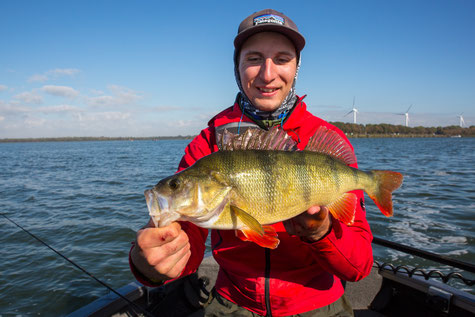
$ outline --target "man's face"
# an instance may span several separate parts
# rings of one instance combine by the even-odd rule
[[[262,32],[249,37],[243,45],[240,52],[239,61],[239,71],[244,92],[255,107],[263,111],[273,111],[279,107],[291,89],[296,72],[297,62],[296,50],[293,44],[288,38],[281,34],[273,32]]]

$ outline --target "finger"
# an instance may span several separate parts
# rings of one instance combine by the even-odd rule
[[[299,223],[299,219],[297,219],[301,216],[297,216],[297,217],[289,219],[289,220],[283,222],[284,226],[284,227],[289,235],[297,235],[301,232],[302,228],[300,224]]]
[[[190,245],[188,244],[183,248],[176,253],[172,255],[161,261],[154,266],[155,270],[161,274],[165,275],[170,278],[177,277],[183,270],[191,254],[190,249]]]
[[[175,239],[180,233],[182,231],[179,223],[175,222],[166,227],[156,228],[147,228],[139,230],[136,240],[138,245],[142,250],[150,248],[158,247]]]
[[[292,219],[288,219],[290,220],[283,221],[283,224],[286,231],[289,235],[295,235],[295,233],[293,229],[292,223]]]
[[[175,239],[160,246],[152,248],[147,249],[143,251],[143,255],[151,266],[156,266],[159,262],[167,261],[172,258],[177,254],[184,253],[183,249],[189,249],[190,247],[188,236],[184,231],[181,231],[179,235]]]

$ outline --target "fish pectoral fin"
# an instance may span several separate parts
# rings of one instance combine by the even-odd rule
[[[262,226],[256,219],[246,212],[238,207],[234,205],[231,205],[231,211],[251,230],[262,236],[265,232]]]
[[[335,218],[348,225],[353,224],[355,216],[357,201],[357,196],[353,193],[345,193],[339,198],[333,202],[326,206]]]
[[[247,228],[240,230],[236,230],[236,236],[243,241],[250,241],[255,243],[261,246],[266,248],[275,249],[279,245],[280,241],[277,237],[277,233],[273,227],[265,225],[266,226],[262,226],[264,231],[263,235],[258,234],[257,232]]]

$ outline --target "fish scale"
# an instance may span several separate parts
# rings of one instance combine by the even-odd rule
[[[314,205],[326,205],[341,196],[344,192],[362,188],[361,180],[366,179],[367,183],[371,182],[367,173],[356,170],[358,174],[358,182],[355,182],[353,169],[337,161],[318,153],[308,152],[296,152],[247,150],[249,151],[227,151],[219,152],[211,159],[202,159],[203,167],[215,170],[227,176],[227,181],[235,193],[240,199],[234,203],[251,215],[261,224],[275,223],[276,219],[283,220],[296,216]],[[223,221],[218,221],[215,225],[220,226]],[[230,219],[224,214],[222,219]],[[329,160],[333,164],[328,164]]]

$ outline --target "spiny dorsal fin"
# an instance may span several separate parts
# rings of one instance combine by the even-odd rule
[[[309,141],[304,150],[309,151],[318,152],[329,155],[343,162],[348,165],[356,163],[356,157],[352,150],[350,145],[335,131],[329,129],[324,126],[320,126],[316,131]]]
[[[283,130],[276,127],[268,131],[255,128],[249,128],[244,133],[239,135],[231,133],[226,129],[221,133],[217,135],[217,144],[219,149],[224,151],[243,150],[265,150],[288,151],[292,151],[297,150],[297,143]]]

